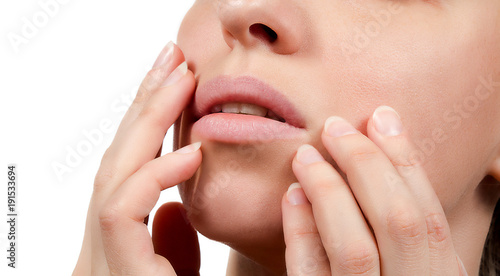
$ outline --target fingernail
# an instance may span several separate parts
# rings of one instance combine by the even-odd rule
[[[200,149],[201,145],[201,142],[197,142],[192,144],[191,144],[181,148],[175,151],[175,153],[183,154],[187,154],[195,152]]]
[[[166,46],[165,46],[156,60],[153,66],[153,68],[156,68],[161,66],[167,63],[171,58],[173,54],[174,50],[174,44],[171,40],[170,42],[168,42]]]
[[[160,87],[164,87],[172,85],[179,81],[187,72],[188,68],[187,69],[187,64],[185,61],[179,65],[167,78]]]
[[[318,151],[313,147],[310,145],[307,144],[300,146],[297,152],[297,161],[304,165],[308,165],[317,162],[324,161],[324,159]]]
[[[373,116],[373,120],[376,130],[380,133],[385,136],[396,136],[401,134],[402,130],[402,123],[400,117],[396,111],[392,108],[387,106],[379,106],[374,112]]]
[[[294,183],[289,186],[289,188],[287,192],[287,198],[291,205],[296,206],[296,205],[300,205],[308,203],[308,200],[300,184],[298,183]]]
[[[325,130],[328,135],[332,137],[336,137],[345,136],[345,135],[358,133],[358,131],[348,122],[342,118],[337,116],[333,116],[329,118],[328,118],[325,123]]]

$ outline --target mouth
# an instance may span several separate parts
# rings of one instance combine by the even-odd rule
[[[221,76],[199,86],[195,94],[193,109],[195,120],[192,131],[196,135],[203,139],[214,140],[229,143],[250,143],[258,141],[269,141],[279,139],[293,139],[305,133],[303,117],[285,96],[262,81],[248,76],[235,78],[231,78],[227,76]]]
[[[244,103],[233,102],[229,103],[220,104],[216,105],[211,108],[211,114],[218,113],[226,113],[248,115],[257,116],[266,118],[280,122],[287,123],[285,119],[279,116],[273,111],[261,106],[248,103]]]

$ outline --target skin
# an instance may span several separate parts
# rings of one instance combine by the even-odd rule
[[[123,120],[114,142],[104,157],[96,179],[82,252],[74,273],[134,274],[163,272],[167,275],[197,270],[197,264],[181,263],[154,253],[152,244],[163,244],[178,255],[191,252],[168,242],[179,238],[164,230],[154,230],[152,243],[143,221],[156,202],[160,191],[188,179],[180,188],[187,216],[196,230],[208,237],[225,243],[233,248],[228,267],[228,275],[299,275],[359,274],[454,275],[461,273],[461,260],[470,275],[477,275],[482,249],[494,207],[500,196],[500,56],[500,1],[279,1],[198,0],[187,14],[179,31],[178,46],[165,62],[166,49],[146,78],[133,105]],[[261,144],[235,145],[202,139],[191,133],[191,112],[188,105],[196,86],[222,74],[232,76],[247,75],[262,79],[283,93],[305,118],[307,135],[298,139]],[[200,150],[185,154],[171,153],[156,159],[164,134],[186,107],[177,127],[178,147],[202,141],[203,158]],[[180,80],[167,86],[161,84],[184,59],[191,69]],[[342,117],[332,127],[351,130],[346,136],[331,135],[324,125],[331,116]],[[255,23],[264,24],[277,34],[276,41],[249,29]],[[179,207],[160,212],[154,222],[173,221],[173,210],[184,210]],[[385,21],[376,21],[382,13],[389,14]],[[395,131],[388,135],[380,130],[388,127]],[[290,184],[297,181],[301,184],[288,191]],[[194,239],[185,236],[186,244]]]

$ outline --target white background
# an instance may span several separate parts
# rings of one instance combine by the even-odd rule
[[[175,41],[180,22],[194,0],[145,0],[141,1],[97,0],[36,0],[10,1],[0,0],[0,167],[1,190],[0,196],[0,235],[0,275],[70,275],[78,257],[83,236],[85,219],[93,181],[103,153],[110,143],[125,109],[135,94],[137,87],[163,47],[170,40]],[[18,227],[17,270],[7,268],[7,188],[7,166],[10,162],[17,164],[18,178]],[[228,252],[227,247],[207,240],[200,235],[202,255],[202,275],[224,275]],[[163,192],[160,202],[179,200],[176,188]],[[104,132],[100,129],[101,122],[111,122],[113,131]],[[39,3],[57,3],[47,13]],[[171,150],[171,134],[169,130],[164,148]],[[33,23],[36,29],[24,34],[22,29]],[[54,165],[66,166],[66,171],[55,172]],[[12,37],[18,38],[19,46],[11,42]],[[93,140],[84,133],[94,133]]]

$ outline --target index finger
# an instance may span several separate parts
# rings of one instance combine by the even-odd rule
[[[147,162],[155,158],[161,146],[167,130],[176,120],[188,104],[194,91],[195,83],[193,74],[189,71],[185,62],[177,64],[182,56],[179,50],[176,61],[169,62],[170,65],[164,65],[168,67],[178,66],[168,76],[163,79],[154,80],[155,85],[142,83],[150,88],[158,86],[156,90],[141,89],[136,99],[125,116],[113,141],[104,156],[95,182],[94,191],[106,198],[113,191],[129,176]],[[145,79],[152,78],[151,74],[160,74],[152,72],[159,69],[153,69]]]
[[[424,215],[427,228],[427,233],[429,248],[431,271],[437,275],[443,275],[455,270],[457,266],[455,252],[448,223],[442,206],[424,170],[422,162],[416,158],[416,149],[408,136],[407,132],[403,130],[402,124],[398,114],[393,108],[383,106],[376,109],[367,126],[368,137],[385,153],[397,170],[398,174],[403,180],[410,191],[417,200],[418,204]],[[390,123],[394,129],[398,130],[387,135],[384,131]],[[388,179],[397,179],[390,175],[386,175]]]

